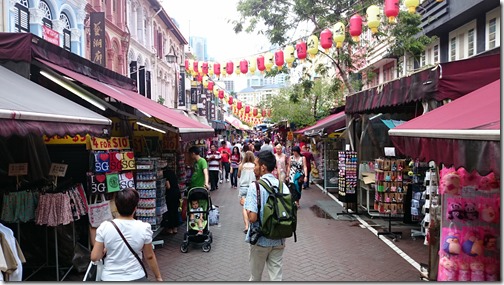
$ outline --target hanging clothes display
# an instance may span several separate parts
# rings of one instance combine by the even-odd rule
[[[60,225],[65,225],[69,224],[75,220],[78,220],[82,216],[87,214],[86,206],[79,191],[79,185],[78,185],[60,193],[46,193],[40,195],[38,205],[35,212],[35,223],[38,225],[45,225],[54,227]]]
[[[35,211],[38,201],[38,189],[32,190],[25,190],[17,192],[6,193],[3,198],[1,217],[2,220],[9,223],[23,222],[27,222],[35,218]]]
[[[0,223],[0,243],[2,250],[3,257],[6,262],[6,270],[2,272],[4,276],[2,276],[5,281],[22,281],[23,272],[23,268],[22,263],[26,262],[24,255],[21,250],[18,243],[13,234],[12,230]]]

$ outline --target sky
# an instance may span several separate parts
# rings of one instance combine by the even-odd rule
[[[187,41],[190,36],[198,36],[207,38],[208,53],[209,57],[213,58],[217,61],[222,61],[247,59],[269,49],[270,47],[269,41],[263,36],[243,33],[235,34],[232,28],[232,24],[226,21],[230,19],[237,19],[239,14],[236,10],[237,0],[225,0],[213,1],[195,0],[187,1],[165,0],[160,0],[168,15],[176,20],[180,26],[179,28]]]

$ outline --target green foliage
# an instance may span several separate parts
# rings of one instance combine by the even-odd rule
[[[165,100],[166,99],[160,96],[158,96],[157,103],[162,104],[160,105],[164,105]]]
[[[398,16],[398,21],[400,24],[395,25],[391,30],[391,36],[395,37],[395,42],[389,49],[389,53],[398,57],[402,56],[406,54],[410,54],[418,61],[421,55],[425,50],[426,46],[430,44],[435,39],[422,34],[422,31],[420,27],[421,21],[421,17],[418,13],[412,14],[405,11],[401,11]]]

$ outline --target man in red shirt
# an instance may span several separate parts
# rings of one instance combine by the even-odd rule
[[[307,144],[303,145],[301,151],[301,155],[302,155],[306,158],[307,170],[306,176],[307,178],[306,182],[304,182],[303,189],[307,189],[309,187],[310,181],[310,176],[312,165],[313,162],[314,164],[314,157],[312,153],[307,148]]]
[[[230,148],[227,147],[227,145],[226,141],[221,141],[221,146],[218,150],[219,153],[220,151],[221,157],[222,171],[224,172],[223,175],[220,180],[220,183],[223,183],[224,175],[225,174],[226,183],[227,182],[229,182],[230,164],[230,158],[231,152]]]

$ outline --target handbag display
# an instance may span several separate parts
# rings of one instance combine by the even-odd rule
[[[100,261],[95,262],[91,261],[89,264],[84,277],[82,281],[90,281],[92,282],[97,281],[101,281],[101,277],[103,270],[104,264],[102,259],[98,260]]]
[[[148,278],[148,274],[146,269],[142,261],[137,254],[131,247],[122,233],[113,220],[112,222],[111,220],[112,225],[114,226],[121,237],[128,248],[136,258],[139,262],[143,269],[145,274],[145,278]]]
[[[88,213],[90,225],[95,228],[96,228],[104,221],[111,221],[113,218],[111,210],[110,201],[106,200],[104,195],[102,194],[100,195],[96,195],[94,203],[88,205],[89,207],[89,211]],[[97,202],[98,198],[98,196],[100,196],[102,200],[101,202]]]

